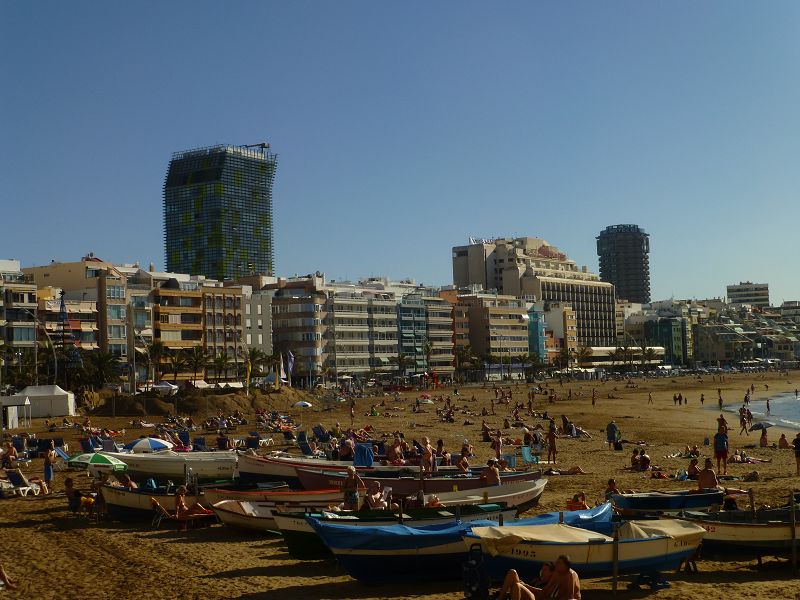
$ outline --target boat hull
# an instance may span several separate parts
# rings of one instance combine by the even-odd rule
[[[149,518],[153,516],[153,508],[151,499],[155,499],[163,506],[169,510],[173,510],[175,500],[174,489],[169,493],[162,491],[134,490],[115,486],[103,485],[100,490],[108,512],[111,516],[122,519]],[[201,496],[187,495],[184,500],[189,507],[197,502],[205,505],[205,499]]]
[[[104,452],[103,454],[119,459],[128,466],[128,473],[136,478],[146,478],[183,480],[189,467],[195,476],[202,480],[233,480],[237,459],[236,453],[232,451],[208,452],[195,452],[179,453],[166,451],[161,452],[142,454]]]
[[[617,508],[628,511],[655,513],[664,512],[677,512],[689,510],[705,510],[714,505],[721,505],[725,496],[722,491],[713,491],[697,493],[690,493],[685,490],[672,492],[652,492],[633,494],[616,494],[612,497]]]
[[[302,504],[312,506],[327,506],[334,503],[340,503],[344,499],[341,490],[336,489],[305,491],[271,491],[267,490],[261,491],[245,491],[219,488],[205,489],[205,495],[208,503],[213,504],[225,500],[234,500],[250,502],[273,502],[277,504],[296,505]]]
[[[367,483],[371,481],[379,481],[384,488],[391,488],[394,497],[415,495],[421,490],[428,494],[436,494],[481,488],[485,487],[485,482],[479,477],[427,477],[421,480],[417,477],[372,477],[361,473],[361,478]],[[345,474],[328,471],[317,471],[305,469],[297,469],[298,475],[303,489],[341,488],[345,478]],[[541,471],[525,471],[504,474],[502,480],[504,484],[522,481],[533,481],[540,478]]]
[[[305,515],[278,513],[273,516],[277,527],[283,536],[291,556],[298,559],[318,559],[331,557],[331,552],[308,521]],[[404,519],[403,523],[412,527],[416,527],[452,523],[458,518],[464,523],[480,520],[500,521],[501,517],[505,521],[513,520],[517,510],[503,508],[498,506],[494,509],[481,510],[473,506],[455,510],[426,509],[418,512],[419,518]],[[375,518],[368,520],[340,521],[336,519],[326,519],[316,515],[323,522],[340,523],[355,527],[374,526],[386,526],[399,524],[398,516],[391,515],[384,519]]]
[[[702,551],[705,557],[753,559],[763,556],[787,556],[791,554],[792,542],[792,528],[790,524],[788,511],[783,511],[762,511],[753,519],[752,514],[746,511],[733,511],[708,515],[690,513],[683,518],[702,527],[706,530]],[[795,526],[795,538],[800,540],[800,513]],[[720,520],[738,517],[738,521]]]

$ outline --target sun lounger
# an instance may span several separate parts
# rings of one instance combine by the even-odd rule
[[[29,481],[19,469],[12,470],[8,470],[7,475],[10,482],[13,485],[15,493],[21,496],[26,496],[32,492],[34,496],[39,494],[41,489],[40,485],[38,483]]]
[[[170,513],[164,506],[160,504],[156,498],[152,497],[150,499],[155,514],[152,521],[153,528],[158,529],[163,521],[176,521],[182,530],[187,530],[190,523],[195,523],[204,520],[209,520],[216,519],[216,515],[212,513],[208,514],[193,515],[185,517],[177,517],[174,513]]]

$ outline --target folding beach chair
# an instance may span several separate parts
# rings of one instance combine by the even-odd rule
[[[193,515],[179,518],[174,513],[170,513],[164,506],[160,504],[156,498],[152,497],[150,499],[155,514],[152,521],[153,528],[158,529],[163,521],[174,521],[178,524],[180,529],[185,531],[191,523],[197,523],[204,520],[209,521],[216,518],[215,514],[211,514]]]
[[[71,469],[68,465],[68,462],[70,458],[68,453],[61,447],[56,447],[55,452],[57,459],[55,463],[53,463],[53,467],[55,471],[66,471]]]
[[[38,483],[29,481],[19,469],[7,470],[7,476],[11,484],[13,485],[15,493],[20,496],[27,496],[30,492],[35,496],[39,494],[42,489]]]
[[[95,449],[89,438],[80,438],[79,441],[82,451],[86,453],[90,453],[95,451]]]

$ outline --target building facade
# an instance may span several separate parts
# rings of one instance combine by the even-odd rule
[[[465,309],[469,317],[469,334],[472,351],[478,357],[518,358],[529,354],[528,339],[528,314],[525,302],[513,296],[479,293],[458,296],[458,304]]]
[[[594,346],[610,345],[616,341],[615,293],[613,284],[600,280],[599,275],[589,272],[586,266],[580,268],[563,253],[540,238],[500,238],[452,248],[454,287],[480,286],[485,290],[495,289],[502,294],[530,300],[569,304],[575,312],[577,319],[577,337],[579,345]]]
[[[253,273],[274,274],[272,190],[278,156],[270,152],[266,143],[253,147],[221,145],[173,153],[164,183],[164,235],[167,270],[222,280]]]
[[[600,278],[614,285],[617,298],[637,303],[650,303],[650,290],[649,253],[650,252],[649,235],[638,225],[613,225],[605,228],[596,239],[599,264]]]
[[[30,276],[21,271],[19,260],[0,260],[0,386],[5,381],[6,369],[35,364],[37,345],[37,288]]]
[[[727,297],[728,303],[734,306],[749,305],[755,307],[761,307],[765,308],[770,306],[769,295],[769,286],[765,283],[740,282],[740,284],[727,285]]]

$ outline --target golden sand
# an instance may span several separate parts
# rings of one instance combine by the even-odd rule
[[[20,585],[19,592],[0,592],[10,598],[219,598],[308,600],[326,598],[417,598],[430,600],[463,598],[460,582],[434,584],[409,582],[400,586],[368,587],[354,581],[328,561],[304,562],[290,559],[280,537],[242,533],[220,525],[186,532],[169,529],[151,530],[149,523],[90,522],[70,515],[63,495],[0,500],[0,562]],[[584,490],[591,501],[600,501],[608,477],[615,477],[621,486],[639,491],[688,488],[693,483],[651,479],[643,474],[624,471],[630,453],[609,451],[602,428],[614,417],[628,440],[646,439],[652,462],[673,473],[689,464],[687,460],[663,458],[689,444],[698,444],[707,456],[702,440],[715,432],[717,387],[729,403],[738,402],[751,382],[757,387],[754,399],[797,388],[799,376],[789,375],[728,375],[723,382],[685,378],[640,382],[637,389],[626,388],[624,382],[551,384],[563,399],[571,387],[574,398],[551,405],[537,395],[536,410],[548,410],[558,418],[563,413],[593,434],[592,440],[559,440],[559,465],[581,465],[588,475],[551,477],[537,511],[564,510],[567,497]],[[793,599],[800,590],[800,579],[794,578],[786,562],[768,559],[762,568],[753,563],[699,561],[699,574],[668,574],[673,587],[667,590],[631,592],[622,583],[618,598],[642,598],[706,600],[714,598],[756,598]],[[372,424],[378,432],[405,431],[407,437],[443,439],[447,448],[456,452],[465,436],[473,443],[481,461],[491,455],[488,443],[480,442],[480,417],[457,414],[456,424],[438,422],[433,408],[421,416],[410,413],[414,394],[403,394],[402,410],[375,417],[357,416],[356,425]],[[792,450],[753,449],[752,456],[773,459],[770,464],[729,466],[729,473],[737,475],[759,470],[759,482],[732,484],[755,489],[756,504],[785,502],[791,489],[799,486]],[[465,387],[456,402],[476,413],[490,405],[491,388]],[[304,422],[349,423],[349,407],[344,405],[332,412],[303,411]],[[585,599],[612,598],[610,578],[583,581]],[[738,427],[731,432],[731,449],[759,441],[757,435],[738,436]],[[486,419],[494,427],[501,427],[509,408],[498,404],[495,416]],[[121,428],[129,419],[93,418],[93,424]],[[675,407],[671,397],[679,392],[688,398],[688,406]],[[357,412],[362,416],[375,400],[359,399]],[[273,395],[274,407],[284,410],[288,403],[285,396]],[[527,387],[513,387],[515,399],[526,401]],[[41,475],[41,460],[34,460],[27,474]],[[41,421],[34,421],[33,431],[46,438]],[[63,489],[64,473],[56,473],[56,490]],[[778,440],[780,427],[769,429],[770,442]],[[591,388],[597,387],[597,406],[591,406]],[[69,433],[73,451],[78,448],[76,433]],[[141,434],[141,430],[128,431],[126,442]],[[705,393],[707,408],[700,408],[700,392]],[[88,487],[88,479],[80,476],[79,487]],[[653,393],[654,404],[647,405],[648,391]],[[621,397],[607,400],[608,393]],[[520,429],[511,434],[521,438]]]

